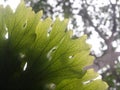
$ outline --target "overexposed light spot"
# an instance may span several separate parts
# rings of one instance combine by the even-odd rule
[[[5,35],[5,38],[8,39],[8,31]]]
[[[110,0],[112,4],[116,4],[116,0]]]
[[[99,37],[99,36],[97,32],[93,31],[92,30],[92,34],[88,40],[87,38],[87,43],[88,43],[92,46],[91,51],[94,51],[94,54],[98,56],[101,56],[102,55],[101,50],[101,46],[102,48],[101,43],[101,42],[105,42],[100,38]]]
[[[118,63],[115,59],[114,63],[117,64]]]
[[[120,63],[120,57],[119,55],[118,60]]]
[[[118,45],[117,49],[116,47],[116,52],[120,52],[120,45]]]
[[[73,28],[72,19],[70,17],[68,24],[68,28],[67,26],[68,30],[72,30]]]
[[[112,43],[113,47],[117,47],[117,42],[115,41],[113,42]]]
[[[108,70],[110,68],[108,67],[103,67],[102,69],[98,70],[98,73],[101,74]]]
[[[73,3],[73,0],[70,0],[71,3]]]
[[[48,52],[47,57],[50,62],[52,58],[52,54],[56,49],[57,47],[54,47]]]
[[[25,71],[27,67],[27,61],[24,66],[23,71]]]
[[[107,71],[106,76],[109,76],[111,74],[108,72]]]
[[[69,59],[73,58],[73,56],[69,56]]]
[[[91,1],[92,0],[90,0],[89,4],[90,2],[92,5],[95,5],[99,7],[108,5],[110,3],[109,0],[96,0],[92,1],[92,4]]]
[[[6,39],[10,38],[8,36],[8,29],[5,25],[5,30],[7,31],[5,35],[5,39]]]
[[[102,74],[103,72],[101,69],[100,70],[99,69],[97,73]]]
[[[83,29],[84,23],[81,21],[83,21],[81,16],[79,15],[74,15],[74,19],[75,17],[77,24],[76,22],[77,26],[80,26],[78,27]]]
[[[53,12],[59,12],[57,11],[62,12],[63,12],[63,10],[61,6],[56,6],[58,7],[53,8]]]
[[[64,19],[64,15],[61,13],[56,12],[56,14],[55,12],[52,16],[54,22],[56,19],[57,16],[60,20],[62,20]]]
[[[120,83],[119,82],[115,84],[118,86],[120,86]]]
[[[75,14],[78,14],[79,13],[79,9],[77,9],[73,10],[74,15]]]
[[[0,4],[2,4],[5,8],[7,5],[11,5],[10,6],[14,11],[20,2],[20,0],[9,0],[3,1],[5,0],[0,0]]]
[[[81,0],[75,0],[72,4],[72,8],[79,8],[80,10],[81,6]]]
[[[92,6],[90,6],[86,9],[89,11],[94,12],[94,7]]]
[[[110,65],[106,65],[107,68],[110,69]]]
[[[48,3],[53,7],[55,7],[57,5],[57,1],[55,0],[47,0],[47,4]]]
[[[94,79],[92,80],[97,80],[102,79],[102,76],[100,75]]]
[[[82,83],[85,85],[91,82],[89,81],[91,80],[89,80]]]
[[[97,80],[102,79],[102,76],[100,75],[95,78],[94,79],[83,82],[84,86],[85,85],[93,81]]]
[[[107,69],[107,67],[105,67],[101,70],[106,71]]]

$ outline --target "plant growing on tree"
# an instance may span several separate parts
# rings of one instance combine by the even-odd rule
[[[93,63],[93,57],[89,55],[90,51],[90,47],[89,45],[85,43],[86,37],[87,36],[83,36],[80,38],[76,39],[72,37],[72,34],[70,30],[67,30],[67,24],[68,20],[66,19],[62,21],[58,18],[53,22],[50,18],[46,18],[45,20],[40,19],[42,16],[42,12],[34,13],[30,7],[26,7],[23,0],[21,2],[14,13],[8,5],[5,9],[3,6],[0,6],[0,61],[0,90],[11,90],[9,89],[16,90],[28,90],[26,89],[33,90],[97,90],[106,90],[107,88],[107,84],[103,81],[100,79],[96,79],[99,75],[91,69],[89,70],[84,70],[85,67]],[[6,34],[8,34],[8,37],[6,38]]]

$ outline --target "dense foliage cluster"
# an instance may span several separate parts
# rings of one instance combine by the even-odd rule
[[[71,19],[70,22],[70,28],[75,28],[73,29],[77,36],[81,36],[80,35],[85,33],[88,37],[87,41],[91,44],[92,44],[93,48],[91,50],[91,54],[95,56],[96,57],[92,68],[99,72],[100,71],[105,81],[108,82],[109,86],[109,90],[118,89],[120,88],[119,69],[120,63],[120,59],[117,58],[120,56],[119,44],[120,42],[120,0],[76,0],[25,0],[27,4],[28,6],[28,2],[30,6],[32,6],[34,11],[37,12],[42,9],[44,12],[44,17],[50,16],[54,18],[54,17],[58,16],[63,17],[68,17]]]

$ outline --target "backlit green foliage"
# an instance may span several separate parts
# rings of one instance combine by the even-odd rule
[[[81,36],[83,37],[77,39],[73,39],[71,31],[67,30],[67,24],[68,20],[66,20],[66,19],[62,21],[58,18],[53,22],[49,17],[44,20],[41,19],[42,15],[42,11],[36,14],[32,11],[32,8],[28,7],[25,6],[23,1],[22,0],[20,4],[17,8],[15,12],[12,11],[9,6],[5,8],[2,7],[4,6],[0,6],[0,90],[106,90],[107,88],[107,84],[100,79],[94,79],[98,77],[98,76],[99,75],[92,70],[85,71],[84,67],[93,63],[93,57],[89,55],[89,49],[90,49],[89,45],[85,43],[86,37],[87,36]],[[8,37],[5,36],[8,34]]]

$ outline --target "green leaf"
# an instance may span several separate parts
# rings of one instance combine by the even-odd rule
[[[64,80],[57,86],[56,90],[105,90],[106,87],[107,89],[107,84],[101,80],[100,79],[96,79],[98,76],[99,75],[92,70],[88,70],[86,74],[81,78],[79,79],[75,78],[75,79]]]
[[[85,67],[92,64],[94,59],[93,57],[89,55],[90,51],[90,46],[86,43],[86,39],[87,37],[85,35],[79,38],[75,39],[72,36],[72,31],[68,30],[67,29],[68,20],[66,19],[62,21],[58,18],[54,21],[52,21],[49,17],[43,20],[42,17],[42,12],[34,13],[30,7],[26,7],[23,0],[21,0],[21,2],[14,13],[8,5],[5,9],[3,6],[0,6],[0,30],[1,34],[0,35],[0,74],[1,72],[0,79],[0,83],[2,83],[0,87],[0,90],[4,88],[4,89],[25,90],[29,89],[32,90],[96,90],[96,88],[100,90],[104,90],[107,89],[107,84],[100,79],[101,80],[92,80],[94,79],[99,75],[91,70],[87,70],[89,71],[84,70]],[[5,36],[8,32],[8,38],[5,38]],[[90,81],[89,83],[85,84],[86,81]]]

